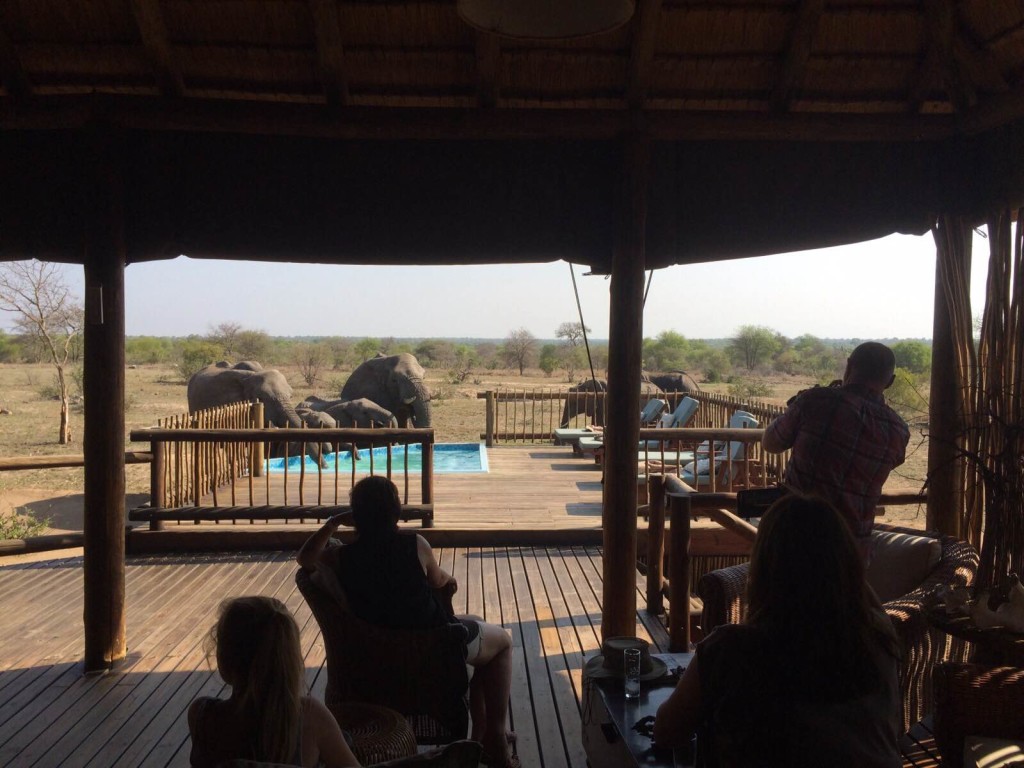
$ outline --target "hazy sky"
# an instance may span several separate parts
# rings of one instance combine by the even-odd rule
[[[567,263],[465,267],[366,267],[195,260],[182,257],[174,260],[129,265],[126,272],[126,334],[173,336],[207,333],[216,323],[231,322],[279,336],[316,335],[392,337],[504,337],[513,329],[524,327],[540,338],[551,338],[560,323],[579,319]],[[650,337],[672,329],[689,338],[728,338],[743,324],[765,325],[793,338],[804,333],[835,338],[931,337],[935,252],[932,237],[892,236],[876,241],[829,249],[656,270],[644,314],[644,335]],[[599,276],[582,276],[586,268],[575,266],[585,321],[595,339],[608,338],[609,280]],[[988,249],[987,240],[975,235],[973,281],[974,315],[981,314]],[[81,296],[81,268],[67,267],[67,277]]]

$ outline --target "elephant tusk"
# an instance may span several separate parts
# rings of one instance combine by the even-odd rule
[[[417,397],[415,395],[406,399],[403,399],[403,403],[407,404],[407,405],[411,404],[416,401]]]

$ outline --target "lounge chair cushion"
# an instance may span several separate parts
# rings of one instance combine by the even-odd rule
[[[872,534],[872,547],[871,562],[866,574],[866,579],[883,603],[907,594],[923,582],[939,563],[942,551],[941,541],[933,537],[919,536],[899,532],[875,530]]]

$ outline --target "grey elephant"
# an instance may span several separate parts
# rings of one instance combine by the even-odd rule
[[[588,379],[572,387],[568,391],[560,424],[562,428],[568,427],[572,419],[579,414],[585,414],[594,425],[604,426],[604,407],[597,404],[598,400],[593,393],[607,393],[607,381],[603,379]],[[649,381],[641,381],[641,395],[644,400],[664,394],[658,386]]]
[[[687,393],[699,391],[699,386],[692,376],[684,371],[676,371],[657,373],[644,373],[645,380],[650,382],[661,388],[666,393],[672,392]]]
[[[241,402],[260,401],[264,407],[265,426],[274,426],[284,428],[302,428],[303,422],[292,403],[292,389],[283,374],[275,369],[264,369],[259,364],[249,361],[236,365],[222,361],[204,367],[189,379],[187,390],[188,405],[190,412]],[[320,448],[315,444],[309,444],[306,449],[310,455],[319,458]]]
[[[424,381],[425,371],[413,354],[402,353],[397,355],[386,356],[380,355],[364,362],[355,369],[341,390],[340,399],[349,401],[365,398],[393,413],[400,427],[406,427],[411,419],[413,427],[422,428],[431,426],[431,412],[430,393]]]
[[[360,428],[393,427],[397,426],[397,421],[393,413],[367,398],[358,398],[354,400],[344,400],[340,399],[328,400],[312,395],[297,406],[300,411],[303,407],[331,416],[336,422],[338,427],[347,428]]]

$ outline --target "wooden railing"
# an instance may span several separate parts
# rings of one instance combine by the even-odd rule
[[[225,450],[207,443],[181,439],[163,447],[164,454],[158,467],[154,462],[150,484],[161,489],[159,506],[176,507],[185,505],[192,499],[207,494],[249,472],[260,473],[263,461],[263,444],[235,444]],[[158,419],[156,428],[191,433],[201,430],[226,429],[254,429],[263,426],[263,405],[258,402],[248,403],[240,402],[214,408]]]
[[[691,586],[703,573],[723,566],[714,559],[727,557],[734,561],[748,560],[757,529],[748,522],[736,516],[737,496],[731,492],[698,492],[674,475],[650,475],[648,479],[649,509],[646,560],[646,611],[659,615],[665,612],[664,596],[669,595],[668,624],[671,652],[689,651],[691,641],[690,610]],[[700,516],[709,517],[723,529],[726,541],[716,536],[714,546],[706,548],[697,545],[692,536],[691,521]],[[883,493],[879,501],[879,507],[926,504],[926,494],[908,493]],[[665,572],[666,548],[669,553],[667,580]],[[669,537],[666,543],[666,522]]]
[[[595,422],[603,424],[606,392],[571,392],[549,388],[493,389],[477,393],[477,398],[485,400],[485,430],[479,435],[489,447],[496,442],[517,443],[549,442],[554,439],[554,430],[560,426],[568,403],[571,416],[567,426],[583,428]],[[699,400],[701,404],[689,426],[710,429],[727,425],[735,411],[747,411],[756,417],[761,425],[766,425],[784,411],[784,407],[758,402],[745,402],[735,397],[702,392],[681,393],[672,392],[659,395],[669,403],[670,410],[675,409],[681,399],[687,395]],[[638,399],[638,412],[649,399],[649,394]]]
[[[424,527],[431,527],[433,519],[433,429],[182,429],[154,428],[131,431],[130,440],[150,442],[152,458],[150,506],[131,510],[128,519],[148,521],[155,530],[166,521],[202,523],[206,522],[307,521],[348,511],[348,491],[362,475],[383,474],[395,481],[403,498],[403,519],[421,519]],[[301,444],[295,456],[305,455],[307,443],[333,446],[333,461],[300,461],[297,469],[288,465],[288,445]],[[369,452],[369,466],[360,469],[353,451],[347,463],[338,458],[338,449],[348,444],[357,445],[364,456]],[[284,458],[280,472],[264,472],[263,454],[281,453]],[[410,468],[410,446],[420,446],[421,466],[419,482],[411,480],[417,471]],[[383,460],[375,460],[373,448],[383,448]]]

